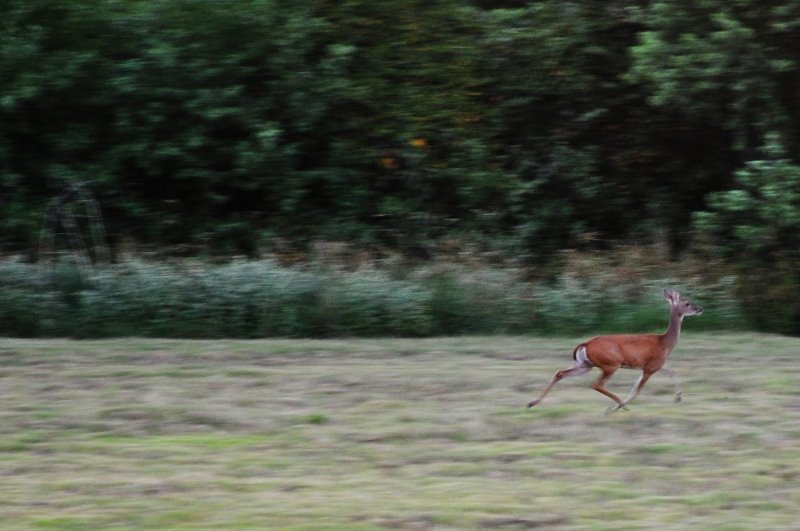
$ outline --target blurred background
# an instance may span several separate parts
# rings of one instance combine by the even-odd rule
[[[708,309],[692,329],[744,329],[800,334],[800,64],[800,4],[794,1],[722,0],[685,1],[361,0],[2,0],[0,50],[0,334],[18,336],[310,337],[484,333],[574,333],[665,328],[667,311],[660,289],[673,286]]]

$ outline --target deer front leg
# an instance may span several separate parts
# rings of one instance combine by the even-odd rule
[[[674,402],[682,402],[682,391],[680,381],[677,377],[676,371],[672,369],[665,366],[661,370],[668,374],[675,388],[675,395]]]
[[[651,372],[643,371],[641,375],[636,382],[632,388],[630,393],[622,403],[613,410],[615,411],[626,406],[629,402],[636,398],[647,381],[653,373]]]

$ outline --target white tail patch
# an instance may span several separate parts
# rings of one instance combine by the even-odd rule
[[[587,349],[585,344],[583,344],[578,346],[574,352],[574,357],[575,361],[581,364],[591,367],[593,366],[592,362],[588,359]]]

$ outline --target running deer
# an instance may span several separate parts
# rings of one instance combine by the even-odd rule
[[[639,394],[644,385],[653,374],[662,369],[674,377],[673,370],[664,367],[667,358],[678,342],[682,321],[685,316],[699,315],[703,312],[702,308],[686,300],[681,299],[678,292],[664,289],[664,296],[671,308],[669,325],[664,334],[610,335],[596,337],[578,345],[573,352],[574,363],[571,367],[558,371],[536,400],[529,403],[529,408],[538,404],[557,382],[564,378],[585,374],[594,367],[598,367],[602,373],[592,388],[612,399],[617,405],[608,412],[622,409]],[[639,369],[643,372],[624,401],[605,387],[605,383],[620,368]],[[676,394],[676,401],[680,401],[680,390]]]

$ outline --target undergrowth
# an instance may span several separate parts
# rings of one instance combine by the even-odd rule
[[[321,263],[285,266],[271,260],[235,260],[222,264],[194,261],[161,264],[131,259],[87,275],[67,262],[50,268],[9,260],[0,262],[0,335],[24,337],[69,337],[88,338],[128,336],[198,338],[430,336],[443,335],[528,333],[569,335],[608,331],[656,331],[666,327],[667,307],[661,297],[662,288],[671,287],[683,291],[688,298],[707,308],[703,316],[692,321],[691,329],[727,329],[748,327],[735,296],[735,277],[725,275],[711,280],[685,266],[668,270],[655,260],[650,265],[639,256],[636,268],[602,258],[576,255],[566,258],[563,272],[548,278],[531,278],[530,272],[521,267],[438,263],[402,269],[370,262],[354,268]]]

